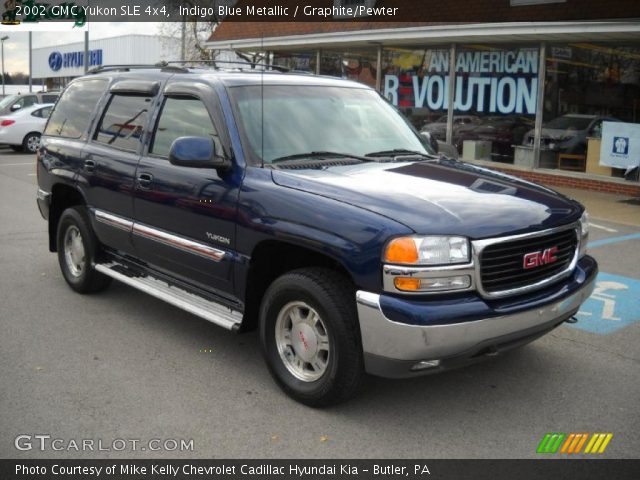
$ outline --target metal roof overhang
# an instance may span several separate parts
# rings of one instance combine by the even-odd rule
[[[209,48],[239,50],[303,50],[313,48],[359,48],[379,45],[392,47],[432,45],[454,43],[520,43],[545,41],[550,42],[622,42],[640,41],[640,19],[632,21],[555,22],[543,22],[462,24],[348,31],[272,37],[211,41],[205,43]]]

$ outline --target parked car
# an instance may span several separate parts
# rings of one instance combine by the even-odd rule
[[[541,133],[541,147],[552,150],[570,154],[586,154],[587,142],[588,137],[600,138],[602,130],[602,122],[606,121],[613,122],[619,122],[619,120],[612,117],[594,115],[568,114],[556,118],[543,125]],[[524,135],[523,144],[532,146],[534,141],[535,131],[531,130]]]
[[[61,92],[40,92],[38,93],[16,94],[7,96],[0,100],[0,115],[6,115],[24,108],[29,107],[35,104],[44,104],[55,103],[60,93]]]
[[[423,132],[430,132],[437,140],[444,141],[446,140],[447,119],[447,115],[443,115],[436,122],[425,124],[421,130]],[[455,115],[453,119],[453,132],[455,136],[459,128],[470,125],[475,125],[480,123],[480,117],[469,115]]]
[[[457,131],[453,139],[453,143],[457,147],[459,152],[462,153],[464,141],[471,140],[490,141],[492,145],[492,155],[493,159],[498,161],[502,158],[513,158],[513,145],[521,145],[525,134],[533,127],[534,121],[526,117],[512,116],[491,116],[480,119],[478,124],[470,124],[460,127]]]
[[[9,115],[0,116],[0,144],[9,145],[14,151],[25,151],[29,153],[35,153],[38,147],[41,135],[54,104],[35,104],[15,112]]]
[[[386,377],[412,377],[469,364],[530,342],[572,318],[593,290],[598,265],[586,252],[589,222],[581,204],[553,191],[491,170],[436,155],[423,137],[373,89],[359,83],[333,78],[260,71],[234,71],[176,68],[101,67],[96,72],[71,81],[54,108],[43,135],[37,157],[38,187],[37,204],[48,225],[50,251],[56,252],[63,278],[75,292],[100,292],[113,278],[235,332],[259,329],[261,348],[272,376],[285,392],[306,405],[321,406],[346,400],[356,392],[365,372]]]

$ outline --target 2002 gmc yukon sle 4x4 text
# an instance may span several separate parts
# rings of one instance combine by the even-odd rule
[[[39,208],[49,225],[49,249],[57,253],[64,278],[75,292],[86,293],[104,289],[111,279],[119,280],[223,327],[240,331],[259,328],[263,353],[273,377],[288,394],[307,405],[329,405],[353,396],[365,372],[386,377],[408,377],[456,367],[531,341],[572,317],[593,289],[598,264],[585,253],[589,230],[582,205],[543,187],[434,154],[428,141],[375,91],[363,85],[338,79],[282,73],[191,69],[166,66],[162,68],[104,68],[71,82],[54,108],[43,135],[37,163]]]

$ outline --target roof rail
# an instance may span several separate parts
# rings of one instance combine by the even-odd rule
[[[155,64],[118,64],[102,65],[92,68],[87,71],[87,74],[95,74],[110,71],[126,71],[142,69],[160,69],[164,71],[169,71],[179,73],[188,73],[188,69],[181,67],[169,65],[167,62],[160,62]]]
[[[281,72],[287,72],[292,71],[288,68],[283,66],[275,65],[264,64],[264,63],[236,61],[220,60],[180,60],[176,61],[169,61],[165,63],[170,64],[195,64],[202,63],[211,64],[216,71],[220,69],[216,64],[227,64],[245,66],[245,67],[250,66],[253,71],[254,67],[261,67],[267,70],[273,70]]]

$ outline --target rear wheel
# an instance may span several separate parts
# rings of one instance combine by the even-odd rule
[[[280,277],[269,287],[262,302],[260,318],[260,333],[263,352],[271,374],[284,391],[298,401],[310,406],[325,406],[340,403],[352,397],[360,386],[364,373],[361,344],[355,305],[355,294],[352,284],[342,275],[326,268],[309,268],[290,272]]]
[[[85,207],[77,206],[65,210],[59,220],[57,234],[58,257],[61,270],[64,277],[71,288],[77,292],[82,293],[96,292],[102,290],[108,286],[111,279],[93,269],[93,265],[100,250],[100,245],[91,228]]]
[[[31,132],[25,136],[23,140],[22,147],[23,151],[30,153],[36,153],[40,143],[40,134],[36,132]]]

